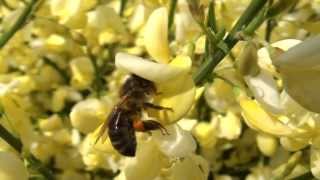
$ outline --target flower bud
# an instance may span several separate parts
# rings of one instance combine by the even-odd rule
[[[70,114],[70,118],[72,126],[77,129],[81,132],[83,133],[87,133],[91,132],[97,128],[100,124],[106,120],[108,112],[109,112],[111,106],[107,104],[96,99],[87,99],[76,104],[72,109]]]
[[[255,44],[252,42],[250,41],[246,43],[246,44],[242,50],[239,57],[237,61],[239,72],[244,76],[248,76],[248,75],[252,76],[256,76],[260,71],[260,67],[258,65],[258,61],[257,48]]]
[[[73,86],[79,89],[83,89],[88,88],[91,84],[94,78],[94,68],[89,58],[85,57],[79,57],[74,59],[70,62],[70,66],[72,71],[72,78],[71,82],[72,86]]]
[[[274,137],[266,134],[260,133],[259,133],[256,138],[257,144],[258,147],[261,152],[265,155],[271,157],[276,151],[278,146],[277,141],[278,140]]]

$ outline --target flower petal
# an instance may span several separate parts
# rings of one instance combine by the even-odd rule
[[[135,56],[123,53],[118,53],[115,58],[115,61],[116,67],[137,75],[153,82],[158,83],[162,83],[172,79],[176,77],[181,74],[186,73],[186,68],[181,65],[181,60],[178,61],[180,62],[172,62],[172,66],[165,64],[161,64],[157,63]],[[190,59],[185,61],[187,67],[188,65],[192,63]]]
[[[240,99],[240,106],[242,107],[243,111],[242,115],[243,115],[245,122],[251,127],[256,130],[264,132],[268,134],[279,136],[286,136],[292,133],[292,130],[288,127],[283,124],[275,118],[270,115],[260,107],[258,103],[253,100],[242,99],[241,101]]]
[[[318,148],[313,147],[315,146],[311,146],[311,150],[310,153],[311,151],[310,161],[311,171],[314,177],[315,176],[318,180],[320,177],[320,149]]]
[[[81,132],[84,133],[88,133],[92,131],[98,127],[107,117],[107,115],[110,111],[111,105],[110,105],[105,102],[100,101],[97,99],[86,99],[88,100],[81,101],[74,106],[71,111],[70,116],[71,123],[73,127],[77,129]]]
[[[195,152],[196,148],[196,143],[190,132],[184,130],[175,124],[174,126],[165,127],[168,129],[169,135],[163,135],[159,132],[154,133],[153,137],[160,148],[160,149],[166,156],[174,158],[179,157],[185,157]]]
[[[171,124],[181,119],[189,110],[192,106],[195,100],[196,89],[191,75],[187,74],[185,75],[181,75],[173,80],[167,82],[162,84],[158,84],[158,91],[162,94],[154,98],[154,102],[160,106],[172,108],[172,111],[166,110],[159,111],[153,110],[148,110],[149,114],[154,117],[158,120],[163,124]]]
[[[320,70],[320,36],[316,36],[316,37],[311,38],[304,41],[302,43],[296,44],[293,47],[290,43],[290,41],[286,42],[289,44],[285,44],[280,47],[280,48],[287,51],[278,56],[277,58],[273,60],[274,65],[280,69],[281,70],[299,70],[297,71],[305,70],[316,69]],[[290,48],[285,48],[288,47]]]
[[[305,108],[311,111],[316,112],[320,112],[320,96],[318,95],[320,88],[320,59],[319,47],[320,41],[320,36],[307,40],[295,46],[279,56],[273,62],[278,69],[283,79],[284,86],[289,95],[296,101]]]
[[[277,89],[277,85],[271,73],[263,69],[261,69],[259,74],[255,76],[245,76],[245,80],[254,96],[261,105],[267,110],[272,113],[277,114],[281,112],[282,110],[280,104],[280,95]]]
[[[125,159],[124,167],[123,172],[125,173],[126,179],[127,180],[147,180],[154,179],[158,176],[160,172],[162,167],[165,166],[164,156],[162,154],[154,142],[149,140],[149,141],[140,142],[140,144],[138,141],[138,146],[136,154],[137,155],[133,158],[129,158]]]
[[[148,20],[145,26],[144,33],[144,43],[147,50],[151,57],[157,61],[157,62],[164,63],[168,63],[170,59],[169,45],[168,40],[168,13],[166,8],[162,7],[157,9],[153,11]]]
[[[22,160],[20,159],[14,154],[10,152],[8,152],[0,151],[0,179],[3,180],[27,180],[28,178],[28,172],[24,165]]]
[[[260,133],[259,133],[256,138],[257,144],[258,147],[261,152],[265,155],[271,157],[273,156],[277,149],[278,145],[277,139],[274,137],[266,134]]]

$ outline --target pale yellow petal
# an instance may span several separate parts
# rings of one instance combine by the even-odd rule
[[[225,138],[229,140],[237,139],[240,135],[241,134],[242,126],[240,119],[236,114],[231,111],[228,111],[226,115],[219,118],[219,124],[218,129],[219,127],[219,132],[218,136],[222,138]]]
[[[118,53],[115,58],[115,61],[116,67],[124,70],[130,73],[132,73],[156,83],[164,83],[170,80],[175,78],[179,75],[186,73],[186,68],[182,65],[179,64],[181,63],[172,63],[175,64],[171,66],[167,64],[161,64],[150,61],[139,57],[123,53]],[[190,59],[185,62],[186,64],[190,64],[191,60]],[[187,73],[190,70],[188,69]]]
[[[185,75],[181,75],[173,80],[162,84],[158,84],[158,91],[162,94],[155,97],[154,102],[156,104],[165,107],[172,108],[172,111],[168,110],[157,111],[155,110],[149,110],[150,115],[154,117],[163,124],[170,124],[175,122],[179,120],[189,111],[193,104],[195,100],[195,95],[196,89],[191,75],[187,74]]]
[[[22,160],[16,155],[10,152],[8,152],[0,151],[0,179],[3,180],[28,180],[29,177],[28,172]]]
[[[275,114],[279,114],[282,110],[282,108],[280,105],[280,95],[278,91],[276,82],[273,77],[273,75],[269,72],[263,69],[261,69],[259,73],[255,76],[245,76],[245,80],[247,83],[253,95],[260,104],[268,111]]]
[[[174,126],[168,126],[166,127],[168,131],[169,135],[164,135],[159,132],[154,133],[153,137],[160,150],[167,156],[172,158],[185,157],[190,155],[194,153],[196,149],[196,142],[192,136],[191,133],[185,130],[176,125],[172,125]]]
[[[77,129],[81,132],[83,133],[87,133],[91,132],[96,129],[99,125],[105,121],[107,117],[107,115],[110,111],[111,107],[110,105],[104,102],[97,99],[87,99],[85,100],[80,102],[75,105],[72,109],[70,114],[70,118],[72,126]]]
[[[147,51],[153,59],[160,63],[168,63],[170,59],[170,55],[168,39],[168,13],[166,7],[155,9],[149,17],[144,29],[144,43],[147,50]]]
[[[291,134],[292,130],[287,126],[283,124],[278,120],[270,115],[264,110],[260,107],[258,103],[253,100],[243,99],[241,100],[240,101],[240,105],[242,108],[242,114],[246,123],[251,127],[256,130],[267,133],[268,134],[279,136],[286,136]]]
[[[283,148],[289,151],[293,151],[292,152],[300,150],[308,146],[310,142],[309,143],[308,139],[298,139],[287,137],[281,137],[280,140],[280,142]]]
[[[259,149],[263,154],[267,156],[272,157],[276,151],[278,147],[278,143],[276,138],[272,136],[266,134],[260,133],[256,136],[257,145]]]

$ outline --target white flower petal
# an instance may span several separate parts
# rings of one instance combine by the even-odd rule
[[[311,111],[316,112],[320,112],[320,96],[318,95],[320,88],[320,45],[320,36],[316,36],[301,43],[291,48],[277,57],[273,60],[273,64],[277,67],[283,79],[283,83],[286,90],[291,97],[297,102],[305,108]],[[285,48],[289,46],[289,42]]]
[[[279,114],[282,110],[280,104],[280,95],[277,89],[277,85],[271,73],[263,69],[261,69],[259,74],[255,76],[245,76],[245,79],[250,89],[254,96],[257,100],[266,110],[275,114]]]
[[[305,70],[316,69],[320,70],[320,36],[316,36],[306,40],[301,43],[297,44],[295,44],[295,46],[291,46],[293,45],[291,41],[289,41],[282,45],[280,48],[287,51],[275,59],[273,61],[274,65],[280,69],[282,70],[286,69],[287,70],[295,70],[300,71]]]
[[[208,178],[209,171],[209,167],[208,162],[201,156],[197,155],[194,155],[187,157],[182,160],[179,160],[172,165],[169,170],[171,174],[169,179],[176,180],[207,180]]]
[[[118,53],[115,58],[115,61],[116,67],[137,75],[153,82],[158,83],[162,83],[170,80],[184,73],[186,73],[186,69],[184,68],[177,67],[171,66],[167,64],[161,64],[150,61],[139,57],[123,53]]]
[[[168,126],[166,127],[169,133],[169,135],[164,135],[159,132],[154,133],[153,137],[160,148],[161,151],[167,156],[172,158],[179,157],[185,157],[195,152],[196,148],[196,143],[190,132],[184,130],[177,125],[173,125],[175,126]]]

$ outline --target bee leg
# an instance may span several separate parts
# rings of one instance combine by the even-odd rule
[[[148,120],[144,121],[140,120],[139,121],[135,121],[133,124],[133,126],[136,131],[145,132],[149,132],[155,130],[160,130],[163,135],[169,135],[169,133],[165,127],[158,122],[153,120]]]
[[[146,102],[143,104],[144,108],[149,108],[159,110],[167,110],[173,112],[173,109],[168,107],[165,107],[157,105],[150,103]]]

